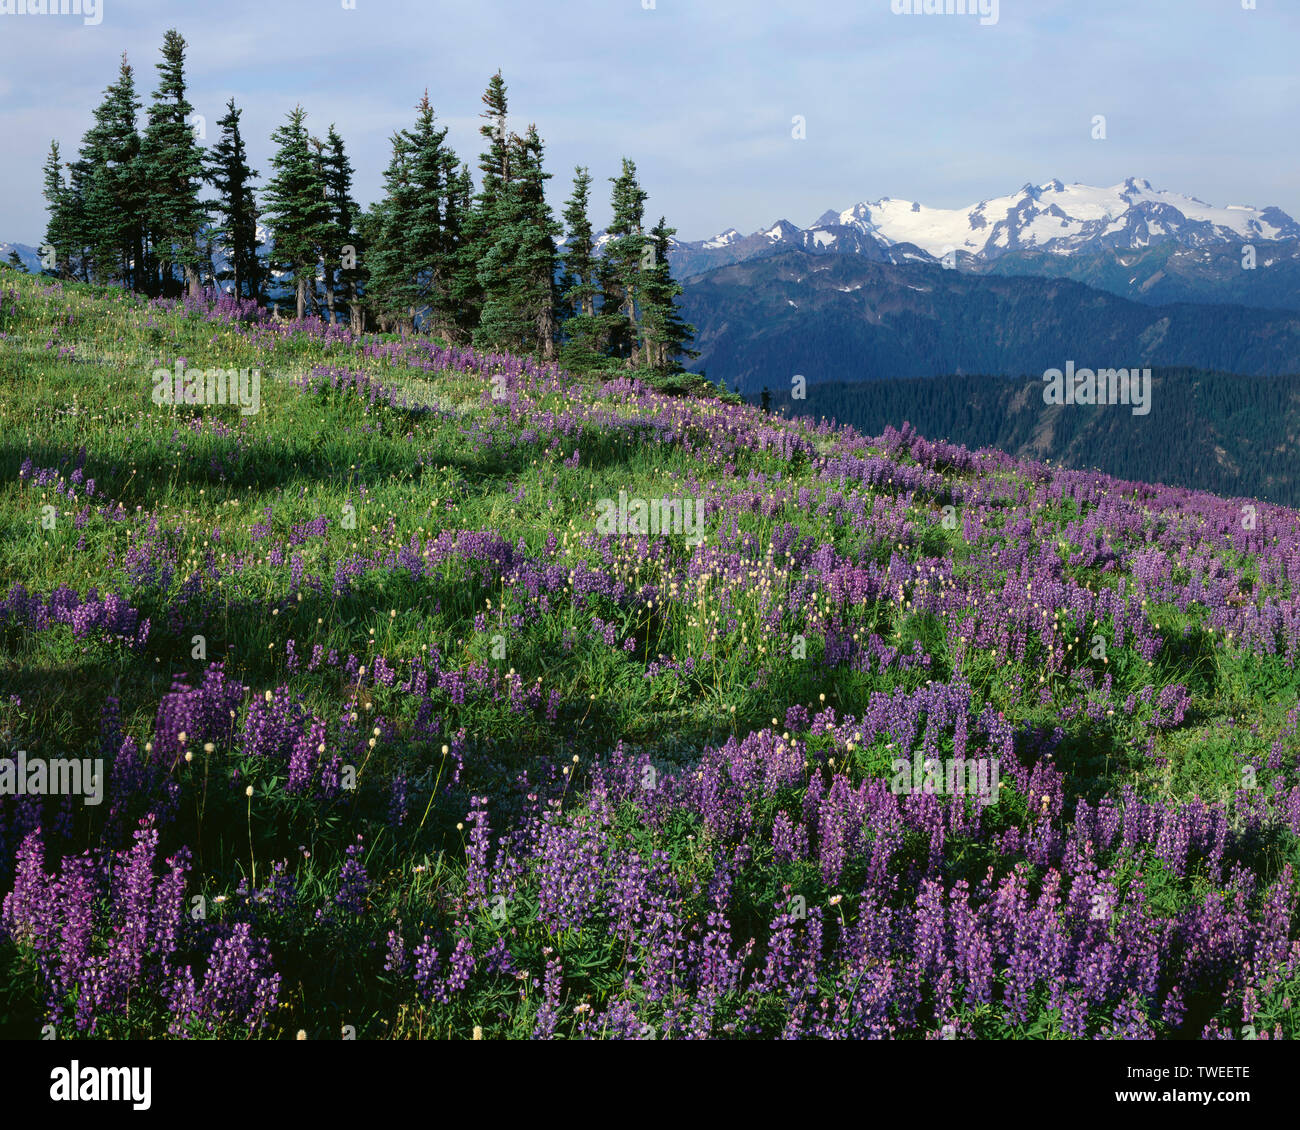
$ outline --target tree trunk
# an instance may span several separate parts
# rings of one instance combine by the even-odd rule
[[[332,326],[335,321],[335,293],[334,272],[333,268],[327,265],[324,271],[324,284],[326,303],[328,310],[328,321]]]
[[[355,281],[350,281],[349,286],[349,309],[351,329],[354,334],[360,335],[364,330],[364,312],[359,303]]]
[[[539,314],[537,320],[537,329],[538,343],[544,360],[550,362],[555,360],[555,343],[556,329],[554,311],[554,307],[549,304]]]
[[[298,320],[302,320],[305,314],[307,298],[307,280],[306,275],[300,272],[297,280],[296,291],[296,312]]]
[[[132,289],[138,292],[142,289],[141,284],[141,274],[144,256],[143,235],[137,230],[133,240],[132,249],[134,262],[131,280]]]
[[[627,320],[629,340],[629,368],[636,368],[639,357],[639,352],[637,341],[639,328],[635,319],[635,306],[631,290],[626,291],[626,298],[621,308]]]

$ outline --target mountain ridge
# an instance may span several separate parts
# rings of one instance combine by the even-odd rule
[[[1300,372],[1300,312],[1229,305],[1145,305],[1069,279],[984,275],[917,262],[899,264],[791,250],[773,256],[731,264],[687,281],[681,301],[682,316],[696,327],[697,369],[743,393],[789,387],[793,375],[804,375],[809,385],[823,380],[862,381],[976,372],[1036,376],[1069,360],[1095,367],[1188,367],[1263,376]]]

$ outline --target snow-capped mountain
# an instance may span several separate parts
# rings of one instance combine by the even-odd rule
[[[1167,240],[1191,248],[1300,238],[1300,224],[1276,207],[1214,206],[1191,196],[1154,188],[1149,181],[1131,178],[1111,187],[1097,187],[1053,181],[956,209],[931,208],[917,202],[885,197],[840,211],[828,210],[810,228],[801,229],[784,219],[747,237],[733,229],[707,240],[677,243],[672,254],[680,273],[689,275],[778,250],[797,248],[813,252],[861,254],[886,262],[937,261],[952,252],[986,262],[1017,250],[1069,255],[1106,250],[1138,250]]]
[[[733,228],[729,229],[710,240],[704,242],[703,246],[708,249],[715,249],[728,246],[738,240],[743,238],[740,232]]]
[[[964,209],[929,209],[919,203],[889,199],[859,204],[841,213],[824,215],[812,230],[833,231],[836,227],[857,228],[889,244],[910,243],[939,258],[950,248],[987,259],[1014,249],[1034,249],[1069,254],[1094,244],[1137,248],[1167,237],[1191,246],[1230,241],[1269,241],[1300,236],[1300,225],[1276,208],[1259,209],[1237,205],[1214,207],[1196,198],[1153,188],[1148,180],[1131,179],[1105,189],[1054,180],[1042,186],[1027,185],[1014,195],[995,198]]]

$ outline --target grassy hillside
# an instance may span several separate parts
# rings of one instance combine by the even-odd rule
[[[71,796],[0,796],[0,1031],[7,1035],[312,1037],[763,1037],[1028,1038],[1297,1034],[1290,1000],[1300,988],[1294,869],[1299,860],[1300,514],[945,446],[890,429],[877,437],[778,419],[710,395],[666,395],[630,379],[591,384],[525,360],[266,320],[247,310],[154,302],[0,274],[0,755],[102,758],[102,804]],[[259,408],[154,404],[154,370],[260,369]],[[670,519],[702,500],[701,544],[687,525],[641,534],[636,499]],[[961,795],[928,758],[976,763],[981,795]]]

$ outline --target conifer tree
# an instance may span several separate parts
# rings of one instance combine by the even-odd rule
[[[287,115],[287,121],[273,132],[271,139],[278,147],[271,161],[275,174],[265,193],[267,216],[275,247],[276,258],[292,276],[295,285],[297,317],[301,319],[306,313],[309,289],[314,290],[321,245],[327,234],[329,208],[323,179],[311,149],[309,136],[304,123],[306,115],[300,105]]]
[[[499,70],[491,79],[482,99],[485,109],[481,115],[486,120],[478,131],[488,142],[488,148],[480,157],[480,168],[483,178],[478,198],[479,209],[485,214],[490,214],[498,197],[512,181],[512,163],[513,149],[512,138],[507,135],[508,103],[507,92],[502,75]]]
[[[11,249],[8,259],[7,264],[10,268],[17,270],[22,273],[30,273],[21,259],[17,251]]]
[[[148,122],[141,148],[148,226],[165,293],[172,289],[173,270],[179,267],[190,295],[200,292],[198,235],[206,220],[206,212],[198,197],[204,173],[202,155],[189,119],[194,109],[187,100],[184,72],[185,39],[173,28],[165,33],[162,49],[163,61],[156,65],[161,78],[148,111]]]
[[[95,281],[103,283],[117,278],[134,289],[148,289],[145,238],[145,213],[146,195],[140,160],[141,141],[137,128],[137,115],[142,105],[136,96],[133,71],[123,53],[117,81],[106,88],[104,99],[94,112],[94,123],[84,136],[77,160],[71,168],[71,179],[81,203],[76,239],[85,247],[92,264]]]
[[[457,266],[457,249],[462,236],[455,200],[458,163],[454,153],[445,145],[447,127],[435,128],[435,116],[426,91],[419,104],[415,130],[405,132],[410,155],[410,180],[415,200],[406,233],[409,269],[413,272],[412,297],[414,306],[427,308],[429,330],[451,337],[455,320],[451,283]]]
[[[410,145],[405,131],[399,131],[390,138],[392,153],[384,175],[384,195],[368,215],[366,225],[370,276],[367,291],[367,305],[378,316],[382,329],[395,322],[404,327],[413,320],[413,296],[407,256],[407,224],[416,204],[410,169]]]
[[[632,369],[642,361],[641,335],[638,319],[638,303],[642,279],[642,261],[647,248],[647,240],[643,232],[644,206],[648,195],[638,184],[635,163],[623,157],[621,175],[609,178],[613,185],[612,200],[613,217],[607,231],[609,239],[605,247],[600,272],[603,295],[601,317],[602,326],[610,351]]]
[[[649,234],[650,256],[643,256],[640,292],[640,308],[643,337],[643,362],[649,368],[661,371],[682,371],[682,366],[677,359],[682,356],[697,357],[699,352],[686,348],[694,335],[694,328],[683,321],[677,311],[675,299],[683,292],[681,286],[672,278],[669,265],[670,239],[677,229],[667,227],[663,216]]]
[[[460,247],[467,194],[462,189],[456,156],[445,143],[448,128],[435,126],[435,115],[426,91],[417,106],[415,129],[401,131],[392,138],[393,153],[385,177],[385,195],[376,210],[371,286],[377,306],[385,315],[413,328],[416,312],[424,311],[426,328],[453,338],[458,336],[457,282],[461,267]]]
[[[208,155],[206,178],[219,194],[208,206],[219,220],[213,234],[229,265],[228,275],[238,296],[260,301],[263,273],[257,250],[260,243],[257,233],[257,207],[252,182],[259,174],[248,166],[245,144],[239,126],[242,113],[231,98],[227,105],[227,112],[218,123],[222,133]]]
[[[346,155],[343,141],[332,123],[327,136],[323,160],[323,171],[327,198],[330,208],[329,254],[325,257],[327,293],[332,296],[335,276],[346,298],[351,326],[355,332],[360,332],[358,321],[360,315],[359,290],[364,277],[363,254],[357,229],[359,206],[352,196],[352,179],[354,168]],[[330,312],[333,321],[333,306],[331,301]]]
[[[560,232],[545,200],[544,185],[549,176],[543,169],[543,146],[535,126],[530,126],[525,137],[512,136],[510,163],[512,179],[503,185],[493,207],[491,229],[495,237],[479,264],[479,278],[485,295],[481,319],[474,339],[476,344],[539,352],[546,360],[554,359],[556,330],[555,238]]]
[[[566,232],[563,261],[562,293],[560,303],[563,343],[560,348],[561,363],[566,367],[580,369],[591,367],[601,352],[600,330],[595,302],[601,290],[598,279],[593,230],[589,216],[591,176],[587,168],[578,165],[575,169],[572,195],[567,202],[563,214]]]
[[[65,182],[60,159],[60,149],[57,141],[53,141],[43,170],[44,182],[43,196],[47,203],[49,217],[44,239],[45,246],[53,249],[55,260],[54,272],[58,277],[65,278],[71,277],[71,261],[75,239],[75,225],[74,204],[69,187]]]
[[[462,241],[457,260],[457,272],[452,289],[460,308],[462,325],[472,331],[478,330],[484,298],[480,275],[483,262],[496,240],[495,226],[500,198],[512,179],[511,160],[511,140],[507,134],[508,106],[507,90],[499,70],[491,79],[482,97],[484,122],[479,131],[489,145],[480,155],[478,168],[482,174],[481,186],[461,220]]]
[[[310,141],[328,209],[328,214],[323,228],[320,248],[323,286],[329,324],[336,322],[336,279],[343,268],[343,246],[351,243],[353,219],[356,207],[351,198],[351,180],[353,168],[346,155],[341,137],[331,122],[327,140],[312,137]]]
[[[460,164],[458,173],[449,172],[448,225],[459,233],[453,253],[449,293],[449,303],[452,313],[451,333],[458,343],[469,343],[479,318],[481,302],[481,292],[478,284],[476,255],[478,248],[473,236],[476,219],[473,184],[470,167],[466,164]]]
[[[380,311],[377,299],[375,268],[376,251],[381,245],[381,233],[382,219],[380,205],[376,204],[358,214],[356,225],[357,271],[358,276],[356,300],[352,310],[352,328],[355,333],[365,332],[370,325],[381,323],[385,315]]]
[[[67,194],[65,198],[65,211],[70,239],[73,245],[73,255],[81,281],[89,283],[92,277],[92,258],[88,224],[86,218],[86,195],[85,170],[79,161],[65,163],[68,173]]]

